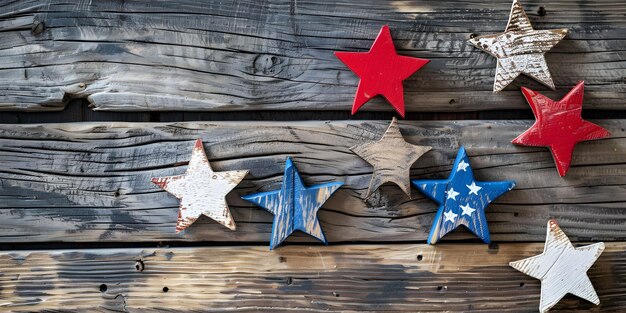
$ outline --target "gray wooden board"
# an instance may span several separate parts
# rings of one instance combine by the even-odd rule
[[[496,249],[480,244],[439,244],[435,246],[390,244],[386,245],[293,246],[272,251],[256,246],[160,249],[109,249],[34,251],[7,251],[0,253],[0,311],[52,311],[56,312],[97,311],[112,312],[183,311],[238,312],[264,311],[279,312],[360,312],[364,311],[449,312],[538,312],[541,282],[508,266],[508,262],[542,253],[543,243],[529,244],[502,244]],[[626,289],[626,243],[607,243],[607,248],[588,273],[600,299],[600,306],[572,296],[567,296],[550,311],[579,312],[623,312],[626,308],[626,300],[623,295]]]
[[[358,78],[333,55],[332,51],[367,51],[383,23],[390,25],[399,54],[431,59],[430,64],[405,81],[407,111],[458,111],[515,108],[528,108],[518,88],[522,85],[542,91],[546,88],[528,78],[519,78],[499,95],[491,95],[496,59],[466,43],[472,33],[480,35],[502,32],[506,25],[512,1],[480,2],[471,0],[449,1],[276,1],[145,1],[141,2],[93,1],[24,0],[0,2],[0,110],[60,110],[72,97],[87,97],[96,110],[350,110]],[[550,2],[524,1],[523,5],[536,29],[569,28],[568,36],[545,56],[558,90],[545,93],[557,99],[580,80],[586,80],[585,108],[624,109],[626,93],[626,60],[622,57],[626,49],[626,4],[621,0],[570,1],[555,0]],[[380,98],[364,106],[364,110],[392,110]],[[541,16],[537,13],[540,4],[548,14]]]
[[[394,184],[385,184],[367,200],[362,199],[371,177],[372,167],[349,150],[350,146],[379,139],[388,126],[389,121],[311,121],[307,122],[242,122],[124,123],[86,123],[27,125],[0,125],[0,242],[97,241],[201,241],[268,242],[271,228],[272,215],[239,197],[246,194],[278,189],[281,183],[286,156],[292,157],[307,185],[338,181],[346,183],[326,203],[319,213],[320,221],[329,242],[370,241],[413,241],[426,239],[437,207],[435,203],[425,198],[413,187],[411,200]],[[514,146],[509,141],[530,126],[532,121],[446,121],[400,122],[401,131],[406,141],[412,144],[432,146],[432,150],[415,163],[410,172],[413,179],[442,179],[447,177],[459,147],[465,145],[477,180],[516,180],[517,186],[490,205],[486,210],[493,241],[544,241],[546,220],[554,216],[573,240],[623,240],[626,232],[626,120],[594,121],[612,133],[610,138],[579,144],[575,150],[571,169],[565,178],[559,178],[548,149]],[[250,170],[243,182],[226,197],[238,227],[234,233],[204,216],[184,232],[175,234],[178,201],[152,183],[150,178],[184,173],[196,138],[202,138],[210,161],[215,171]],[[459,230],[444,239],[449,240],[473,238],[466,230]],[[310,237],[295,235],[287,241],[312,241]]]

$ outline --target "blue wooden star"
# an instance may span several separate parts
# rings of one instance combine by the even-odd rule
[[[289,157],[287,158],[285,168],[282,187],[278,190],[264,192],[243,196],[242,198],[255,204],[265,209],[274,215],[271,240],[270,241],[270,249],[273,249],[280,244],[292,233],[296,230],[306,233],[318,239],[326,244],[327,242],[324,235],[317,216],[318,210],[344,182],[336,182],[317,185],[307,188],[304,185],[297,169]]]
[[[440,204],[432,225],[428,240],[428,244],[434,244],[447,234],[462,224],[486,243],[491,242],[484,210],[488,204],[504,193],[512,189],[516,184],[512,181],[486,182],[478,182],[474,178],[465,149],[461,147],[459,151],[449,178],[444,180],[412,180],[413,185],[430,198]]]

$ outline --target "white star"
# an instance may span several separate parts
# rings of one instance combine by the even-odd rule
[[[478,195],[478,191],[482,189],[482,187],[476,185],[474,181],[473,181],[471,185],[466,185],[470,190],[469,194],[473,194]]]
[[[546,312],[557,303],[568,293],[575,295],[598,305],[600,301],[586,272],[593,264],[603,251],[606,246],[602,242],[576,248],[571,243],[567,236],[560,229],[555,220],[548,221],[548,227],[544,251],[542,254],[525,259],[509,263],[510,266],[530,276],[541,280],[540,312]]]
[[[444,222],[449,221],[454,223],[456,218],[458,215],[450,210],[444,213],[445,218],[444,221]]]
[[[463,210],[462,215],[467,215],[471,217],[471,215],[475,210],[468,205],[470,204],[464,205],[466,206],[461,205],[460,208]]]
[[[195,143],[187,170],[184,175],[152,178],[152,182],[176,197],[180,200],[180,204],[176,232],[180,232],[198,219],[201,215],[205,215],[232,230],[236,228],[235,224],[225,199],[226,195],[238,185],[248,172],[247,170],[220,172],[213,171],[210,165],[203,147],[202,141],[198,139]]]
[[[459,194],[458,192],[454,191],[454,189],[453,188],[449,188],[451,189],[446,192],[447,196],[447,199],[451,199],[456,200],[456,196],[460,195]]]
[[[457,168],[457,172],[461,170],[463,170],[465,172],[467,167],[470,165],[463,160],[462,159]]]

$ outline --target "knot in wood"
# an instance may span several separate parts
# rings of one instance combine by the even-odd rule
[[[141,260],[137,260],[135,264],[135,266],[136,270],[140,272],[144,270],[144,262]]]
[[[33,35],[37,35],[42,33],[45,29],[45,25],[43,21],[35,21],[32,26],[31,28],[31,32]]]
[[[259,54],[254,60],[253,67],[254,65],[254,74],[261,74],[266,76],[270,76],[274,77],[280,73],[284,64],[283,60],[279,57],[274,55],[266,54]]]

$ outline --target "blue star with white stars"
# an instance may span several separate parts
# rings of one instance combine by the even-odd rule
[[[428,244],[435,244],[444,236],[462,224],[486,243],[491,242],[485,212],[487,205],[501,195],[515,187],[515,181],[481,182],[475,180],[465,149],[461,147],[459,151],[449,178],[444,180],[412,180],[412,184],[428,197],[440,204],[433,223],[428,239]]]
[[[327,243],[317,216],[317,212],[335,191],[339,189],[343,182],[335,182],[317,185],[309,187],[305,187],[299,173],[290,158],[287,158],[284,173],[283,182],[281,189],[272,191],[259,193],[243,196],[242,199],[252,202],[268,211],[274,215],[270,245],[270,250],[282,243],[289,235],[298,230],[308,234],[318,239],[326,244]]]

